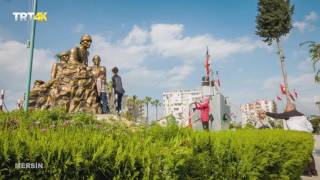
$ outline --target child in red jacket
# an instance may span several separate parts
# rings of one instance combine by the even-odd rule
[[[203,129],[208,131],[209,129],[209,121],[208,123],[209,119],[209,99],[207,96],[204,100],[204,102],[202,103],[195,102],[196,109],[199,110],[200,110],[201,117],[200,117],[202,122],[203,128]]]

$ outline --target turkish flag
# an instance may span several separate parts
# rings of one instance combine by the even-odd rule
[[[285,95],[286,94],[286,90],[284,85],[282,84],[280,84],[280,87],[281,93]]]
[[[277,96],[277,99],[280,101],[282,101],[282,98],[279,96]]]
[[[293,94],[289,92],[290,97],[294,102],[295,100],[295,99],[293,95],[291,95]]]
[[[299,97],[298,96],[298,94],[294,88],[294,90],[295,98]]]

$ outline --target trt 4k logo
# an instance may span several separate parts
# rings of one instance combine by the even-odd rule
[[[39,22],[46,22],[47,20],[47,12],[38,12],[35,14],[32,12],[13,12],[12,14],[14,17],[16,22],[17,21],[30,21],[35,20]]]

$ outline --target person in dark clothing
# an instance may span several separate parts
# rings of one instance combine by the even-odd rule
[[[304,116],[305,115],[298,111],[297,111],[294,104],[290,103],[287,103],[285,110],[285,112],[281,113],[259,112],[262,117],[268,116],[277,119],[281,119],[288,120],[292,117],[300,116]],[[312,176],[318,176],[318,174],[315,165],[315,161],[313,156],[311,153],[311,162],[306,165],[303,175]]]
[[[276,113],[266,112],[262,112],[267,116],[277,119],[283,119],[287,120],[291,117],[298,116],[303,116],[305,115],[297,111],[294,105],[290,103],[288,103],[286,107],[285,112],[281,113]]]
[[[114,90],[114,92],[116,96],[116,110],[119,115],[121,111],[121,106],[123,94],[125,93],[125,91],[122,85],[122,81],[120,76],[118,75],[118,71],[119,71],[117,67],[114,67],[112,70],[113,74],[112,79],[112,86]]]

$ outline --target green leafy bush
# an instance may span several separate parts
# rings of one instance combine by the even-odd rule
[[[319,134],[320,132],[320,117],[318,116],[315,116],[311,117],[310,123],[311,121],[313,128],[313,133],[315,133]]]
[[[185,129],[172,125],[166,128],[155,126],[140,128],[134,131],[120,124],[110,124],[96,123],[92,121],[93,116],[84,114],[68,115],[62,117],[48,116],[57,120],[66,118],[70,124],[58,124],[54,128],[50,128],[50,123],[43,124],[40,128],[29,123],[21,123],[12,128],[4,125],[13,117],[20,122],[33,121],[34,114],[27,115],[21,112],[0,114],[0,122],[7,122],[0,125],[0,179],[13,178],[40,179],[87,179],[91,178],[98,179],[217,179],[299,179],[303,171],[305,164],[309,161],[313,146],[313,138],[309,133],[277,130],[249,130],[210,132],[195,132],[190,129]],[[44,164],[44,169],[15,169],[15,162],[39,162]],[[47,121],[41,117],[41,123]],[[81,127],[74,122],[81,122]]]

